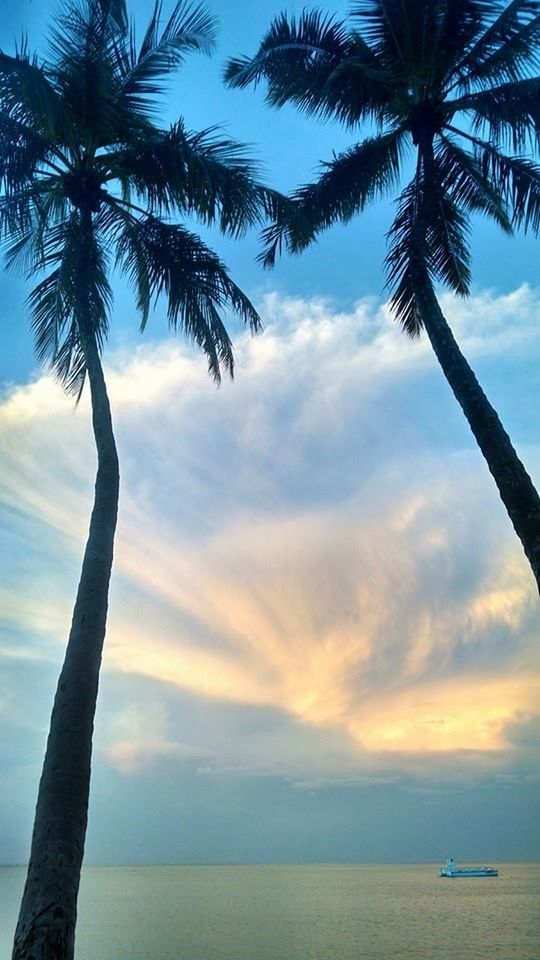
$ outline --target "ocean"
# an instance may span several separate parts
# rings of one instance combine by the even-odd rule
[[[502,863],[498,879],[438,879],[436,865],[357,865],[86,867],[81,886],[76,958],[80,960],[456,960],[540,960],[540,864]],[[8,958],[24,875],[23,868],[0,868],[0,958]]]

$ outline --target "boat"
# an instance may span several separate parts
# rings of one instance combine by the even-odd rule
[[[453,858],[447,858],[445,866],[440,869],[439,874],[440,877],[449,878],[474,877],[497,877],[499,873],[498,869],[492,867],[484,866],[458,867]]]

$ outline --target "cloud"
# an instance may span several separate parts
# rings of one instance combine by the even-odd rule
[[[132,545],[127,562],[130,580],[159,599],[168,612],[140,609],[137,621],[113,613],[106,662],[116,669],[139,673],[193,690],[204,696],[262,706],[279,706],[308,724],[342,726],[366,749],[445,750],[458,748],[497,749],[504,743],[504,727],[520,704],[534,703],[537,691],[524,663],[534,648],[534,601],[527,570],[511,542],[495,552],[496,562],[483,555],[483,544],[465,536],[464,523],[457,522],[460,496],[450,499],[447,486],[458,477],[445,478],[442,495],[431,476],[427,485],[433,506],[411,526],[392,530],[392,505],[385,499],[369,506],[350,500],[338,509],[275,520],[238,522],[196,544],[183,544],[181,563],[167,544],[159,540],[155,553],[143,550],[148,534],[139,530],[140,542]],[[474,555],[475,578],[460,579],[461,555]],[[447,513],[436,518],[433,507],[442,497]],[[454,591],[448,598],[439,568]],[[481,494],[471,504],[481,510]]]
[[[474,297],[466,300],[459,300],[446,292],[441,298],[442,309],[452,318],[452,327],[465,353],[471,357],[504,356],[507,351],[524,356],[530,349],[538,348],[540,336],[539,331],[539,307],[538,292],[527,283],[523,283],[517,289],[502,295],[490,290],[477,292]]]
[[[196,765],[203,775],[221,771],[279,772],[305,783],[359,783],[445,768],[444,756],[461,757],[462,770],[509,770],[514,758],[533,757],[532,744],[517,746],[523,725],[536,716],[540,675],[537,603],[532,578],[490,478],[424,339],[412,343],[400,333],[384,306],[370,299],[345,312],[322,300],[306,301],[269,295],[262,306],[267,328],[262,337],[238,341],[236,382],[217,391],[206,378],[204,362],[178,342],[150,344],[109,356],[107,373],[122,465],[122,495],[104,670],[135,684],[144,678],[168,690],[218,707],[212,735],[191,726],[187,737],[154,699],[137,710],[105,707],[109,721],[102,735],[101,756],[123,774],[133,774],[162,759]],[[0,409],[0,438],[5,452],[0,491],[11,548],[7,577],[4,656],[50,660],[61,658],[89,515],[94,464],[86,398],[76,412],[50,379],[8,390]],[[444,300],[468,356],[491,365],[487,373],[501,385],[500,353],[504,353],[505,375],[518,376],[540,338],[540,298],[523,286],[505,298],[483,292],[465,304]],[[219,717],[230,717],[232,708],[272,719],[263,761],[247,722],[237,737],[218,736]],[[520,438],[530,470],[539,469],[540,452],[532,435]]]
[[[116,709],[108,716],[108,728],[109,742],[102,753],[107,761],[121,772],[133,772],[147,765],[150,759],[171,754],[181,757],[195,755],[192,747],[168,741],[166,733],[167,719],[163,702],[153,701],[151,712],[146,704],[144,708],[133,704]]]

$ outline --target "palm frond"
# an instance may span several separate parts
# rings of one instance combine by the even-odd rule
[[[4,250],[6,267],[13,272],[18,272],[26,278],[33,275],[36,262],[41,262],[44,256],[44,245],[48,231],[63,222],[68,217],[68,206],[62,190],[57,183],[44,185],[44,189],[38,191],[35,186],[17,194],[12,193],[0,198],[0,236]]]
[[[155,214],[177,212],[196,215],[202,221],[209,224],[217,223],[223,232],[235,237],[240,236],[246,228],[263,220],[275,201],[275,191],[270,191],[258,182],[256,165],[242,145],[221,136],[218,127],[195,133],[186,132],[182,121],[178,121],[168,132],[142,138],[138,142],[108,154],[105,162],[107,168],[128,192],[134,190],[148,205],[149,211]]]
[[[102,229],[109,238],[116,251],[116,265],[120,267],[135,291],[136,303],[140,318],[140,331],[144,331],[148,321],[152,304],[152,293],[145,236],[138,228],[140,222],[130,211],[128,202],[109,197],[106,201],[108,212],[108,221],[102,223]]]
[[[492,164],[496,163],[500,170],[505,169],[508,183],[508,195],[513,211],[513,223],[527,231],[530,227],[537,236],[540,232],[540,167],[526,158],[507,158],[500,154],[492,159]]]
[[[411,80],[415,75],[433,73],[446,67],[449,57],[473,36],[478,27],[479,11],[479,0],[403,0],[357,0],[352,5],[351,16],[354,27],[360,31],[380,63],[384,65],[398,81],[407,75]],[[417,69],[421,63],[421,71]]]
[[[505,233],[512,234],[511,216],[509,212],[500,178],[494,180],[489,176],[490,172],[476,150],[472,155],[460,147],[454,139],[441,133],[437,156],[437,163],[440,170],[444,172],[443,188],[449,193],[455,203],[467,213],[480,213],[492,218]]]
[[[319,74],[324,83],[328,76],[337,65],[355,52],[343,23],[317,10],[303,12],[299,18],[291,17],[290,22],[284,12],[275,18],[260,45],[257,54],[252,58],[246,57],[228,60],[224,77],[229,86],[243,89],[264,79],[280,86],[270,95],[281,99],[271,101],[280,106],[290,98],[286,91],[298,72],[299,81],[306,71],[312,75],[304,81],[305,93]]]
[[[80,397],[86,373],[86,366],[79,331],[81,296],[84,296],[84,308],[87,321],[100,351],[108,333],[108,320],[112,303],[112,294],[107,275],[107,256],[97,237],[93,236],[91,249],[82,250],[80,240],[81,233],[79,213],[74,213],[68,220],[49,231],[44,241],[42,258],[34,264],[33,274],[49,269],[47,276],[36,285],[28,298],[37,356],[39,360],[49,366],[69,394]],[[86,290],[81,291],[81,257],[85,257]]]
[[[54,61],[55,82],[62,102],[62,124],[57,133],[58,140],[76,154],[81,147],[91,151],[150,134],[154,131],[145,110],[140,111],[125,95],[125,83],[137,55],[132,46],[126,18],[125,4],[118,0],[72,0],[51,34],[50,46]]]
[[[455,81],[457,66],[463,59],[463,52],[472,48],[478,42],[478,38],[484,34],[496,4],[491,0],[444,0],[444,2],[435,4],[436,16],[432,34],[428,30],[426,49],[426,58],[431,64],[431,74],[441,80],[442,89],[447,90],[449,82],[452,87]]]
[[[259,258],[265,267],[273,266],[277,255],[285,244],[289,251],[295,253],[305,249],[320,232],[339,222],[347,222],[366,207],[369,202],[385,196],[398,183],[406,140],[404,131],[397,130],[388,134],[367,139],[336,157],[333,161],[324,164],[322,174],[316,182],[300,187],[287,202],[281,204],[278,210],[278,219],[263,232],[264,251]]]
[[[380,60],[395,71],[396,65],[404,66],[407,56],[407,48],[411,38],[411,28],[410,17],[414,15],[414,10],[409,5],[398,0],[360,0],[352,6],[352,17],[361,19],[361,29],[363,35]],[[423,1],[419,0],[417,9],[424,6]]]
[[[167,298],[169,323],[174,330],[181,329],[188,338],[202,348],[208,359],[209,371],[216,382],[220,381],[222,368],[232,375],[234,366],[232,344],[223,322],[223,310],[232,309],[254,332],[261,327],[260,317],[250,301],[233,282],[220,258],[196,236],[181,226],[164,223],[152,216],[140,221],[133,219],[127,223],[118,238],[118,264],[139,292],[139,307],[145,319],[147,303],[162,296]]]
[[[93,151],[98,147],[116,141],[124,126],[128,129],[133,121],[119,103],[119,89],[122,81],[118,73],[117,53],[124,40],[112,12],[113,4],[96,0],[78,3],[73,3],[63,13],[50,37],[50,44],[55,66],[56,83],[61,95],[63,115],[63,127],[58,139],[74,151],[84,145],[85,149]]]
[[[121,37],[127,34],[129,26],[129,22],[126,4],[125,0],[87,0],[90,4],[96,2],[101,10],[103,15],[108,21],[112,23],[113,27]]]
[[[425,264],[426,258],[426,244],[419,205],[419,197],[422,186],[422,168],[418,160],[414,178],[402,192],[397,203],[397,212],[387,236],[389,249],[385,261],[387,272],[387,287],[391,290],[390,306],[404,330],[411,338],[418,337],[424,324],[417,303],[415,289],[415,277],[416,261]]]
[[[526,230],[530,228],[536,233],[540,233],[540,165],[526,157],[508,156],[497,149],[492,142],[481,140],[462,131],[455,131],[472,142],[477,162],[481,168],[484,179],[489,181],[493,189],[511,213],[513,225],[521,227]]]
[[[464,56],[456,66],[456,85],[465,90],[470,89],[472,83],[492,83],[514,82],[523,78],[523,69],[529,70],[538,64],[538,41],[540,37],[540,3],[536,0],[513,0],[502,8],[500,4],[492,4],[495,18],[474,45],[468,49]]]
[[[352,18],[368,41],[379,61],[392,73],[394,80],[417,93],[428,85],[432,91],[443,90],[455,72],[456,63],[462,59],[464,50],[469,49],[484,30],[493,6],[492,0],[356,0],[352,9]]]
[[[39,164],[46,164],[53,151],[53,146],[50,140],[35,131],[25,123],[11,115],[5,110],[0,113],[0,189],[5,192],[16,191],[23,189],[31,184]]]
[[[501,145],[506,143],[510,144],[513,151],[519,152],[531,143],[537,144],[540,140],[540,78],[536,77],[505,84],[489,89],[466,95],[444,105],[450,116],[461,110],[471,115],[473,133],[481,133],[487,131],[488,138]]]
[[[229,86],[241,88],[265,80],[268,86],[267,101],[273,106],[279,107],[290,101],[305,112],[325,117],[333,116],[352,126],[363,118],[373,117],[380,121],[389,100],[388,77],[382,70],[373,53],[360,36],[347,34],[344,23],[316,10],[289,19],[283,14],[275,19],[253,58],[231,59],[226,66],[225,81]]]
[[[467,242],[469,229],[468,218],[449,191],[442,162],[443,156],[432,156],[428,171],[420,155],[414,179],[401,194],[396,215],[388,234],[389,249],[386,259],[387,283],[391,290],[391,306],[409,336],[419,335],[423,325],[416,298],[417,285],[420,274],[427,276],[431,282],[438,279],[460,296],[468,295],[470,287],[470,255]]]
[[[48,139],[53,138],[56,134],[61,113],[61,106],[58,94],[52,79],[39,64],[36,56],[31,56],[24,45],[16,56],[12,57],[0,51],[0,102],[3,113],[24,126],[35,135]]]
[[[467,217],[449,193],[441,189],[436,196],[430,195],[430,207],[433,207],[433,213],[427,221],[426,244],[429,253],[427,265],[432,276],[440,280],[454,292],[462,296],[467,296],[470,291],[471,274],[470,267],[469,234],[470,230]]]
[[[43,177],[35,180],[30,185],[18,190],[9,190],[0,196],[0,243],[9,250],[9,243],[17,241],[22,235],[33,231],[43,218],[44,210],[48,211],[47,225],[51,216],[53,224],[64,217],[65,209],[65,200],[59,186],[57,177]],[[46,206],[49,198],[50,204]]]
[[[209,54],[214,47],[216,20],[203,7],[181,0],[176,5],[164,28],[160,29],[162,6],[161,0],[156,1],[141,47],[137,53],[133,31],[130,45],[129,62],[125,61],[122,83],[122,97],[142,116],[152,116],[153,108],[149,98],[162,93],[165,77],[180,66],[188,53],[196,51]]]
[[[111,38],[119,35],[119,27],[113,11],[117,4],[106,0],[68,0],[66,7],[59,11],[49,34],[49,51],[56,73],[75,74],[81,62],[85,62],[90,70],[102,60],[107,58]]]

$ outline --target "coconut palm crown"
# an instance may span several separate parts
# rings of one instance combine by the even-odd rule
[[[0,52],[0,184],[0,228],[9,267],[21,269],[28,276],[46,275],[33,289],[29,302],[38,357],[49,363],[69,391],[81,392],[86,369],[76,314],[77,283],[82,233],[88,227],[86,256],[89,267],[89,323],[100,350],[107,336],[112,299],[110,280],[111,257],[135,289],[143,329],[153,301],[162,293],[167,299],[170,325],[183,330],[207,355],[211,374],[218,380],[222,369],[233,371],[231,343],[223,323],[223,310],[229,308],[256,329],[261,321],[249,300],[231,279],[222,261],[192,232],[176,220],[195,217],[204,224],[217,224],[223,232],[236,237],[267,213],[273,194],[257,183],[255,167],[240,145],[221,136],[217,128],[191,133],[180,119],[166,130],[157,123],[155,102],[170,75],[191,51],[211,53],[215,32],[214,19],[201,7],[180,2],[163,24],[159,1],[141,43],[137,46],[133,25],[129,26],[124,0],[80,0],[63,9],[50,38],[48,62],[42,62],[23,45],[13,57]]]
[[[540,141],[540,3],[535,0],[513,0],[505,4],[489,0],[356,0],[346,22],[315,10],[294,18],[281,14],[273,22],[254,57],[230,60],[224,76],[229,85],[242,88],[266,80],[268,102],[277,108],[289,102],[317,118],[338,120],[354,133],[363,125],[367,135],[324,165],[317,180],[297,189],[264,235],[263,263],[270,267],[284,244],[292,253],[305,249],[324,229],[358,215],[371,201],[398,192],[396,213],[388,233],[387,274],[393,311],[407,333],[416,337],[424,328],[481,449],[540,586],[540,499],[499,420],[458,347],[434,295],[434,284],[440,283],[461,296],[470,293],[471,272],[468,242],[471,216],[482,213],[509,235],[515,226],[540,230],[540,168],[533,158]]]
[[[31,54],[24,43],[13,55],[0,52],[0,234],[8,265],[35,280],[28,302],[38,357],[49,365],[68,391],[79,398],[88,379],[98,466],[93,509],[66,653],[56,693],[36,809],[30,861],[14,944],[15,960],[73,960],[79,882],[87,822],[93,726],[106,621],[119,489],[119,467],[101,355],[108,332],[113,301],[111,270],[122,272],[134,289],[142,329],[157,298],[166,298],[170,325],[181,330],[205,352],[213,379],[233,370],[232,345],[224,323],[226,310],[236,314],[255,331],[260,325],[259,315],[215,253],[179,220],[187,218],[214,225],[235,238],[272,212],[277,197],[258,183],[254,166],[242,148],[214,129],[191,134],[180,119],[166,130],[160,126],[155,103],[170,76],[190,52],[210,53],[214,41],[215,23],[203,8],[180,1],[165,21],[158,0],[140,44],[129,21],[124,0],[67,0],[50,35],[47,61]]]

